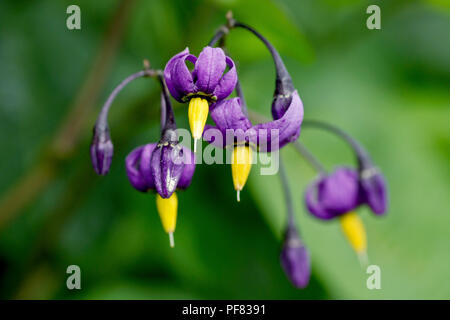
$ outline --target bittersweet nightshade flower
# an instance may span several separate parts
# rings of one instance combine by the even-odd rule
[[[309,282],[311,270],[309,253],[307,249],[304,245],[298,234],[298,232],[294,226],[290,226],[286,231],[280,258],[282,266],[287,276],[290,280],[292,284],[298,288],[306,288]]]
[[[125,162],[127,174],[131,185],[136,189],[143,192],[154,190],[157,192],[156,199],[157,209],[161,219],[164,229],[169,235],[171,248],[175,245],[173,235],[176,225],[178,201],[175,189],[185,189],[190,185],[195,169],[195,156],[189,149],[180,145],[178,139],[173,111],[164,82],[163,78],[159,77],[163,88],[161,95],[161,123],[162,129],[160,141],[135,148],[127,157]]]
[[[274,61],[276,72],[275,90],[272,105],[272,111],[273,121],[252,125],[245,112],[246,108],[238,80],[236,86],[237,92],[240,97],[218,102],[210,107],[211,116],[217,127],[206,126],[203,137],[206,141],[219,147],[233,147],[232,162],[232,171],[233,181],[239,202],[239,193],[244,186],[251,168],[252,148],[260,152],[269,152],[277,150],[289,143],[294,141],[299,137],[303,115],[303,104],[293,85],[292,80],[278,52],[267,39],[251,27],[235,21],[229,16],[227,28],[234,27],[241,27],[256,35],[266,46],[270,52]],[[224,32],[220,31],[210,42],[211,46],[224,36]],[[216,135],[209,130],[219,130],[223,139],[217,139]]]
[[[364,263],[367,259],[366,254],[367,245],[365,229],[361,219],[354,211],[361,205],[367,202],[367,198],[360,184],[358,171],[350,168],[339,168],[329,175],[322,175],[308,187],[305,196],[306,204],[308,211],[316,217],[324,220],[328,220],[339,217],[342,229],[353,248]]]
[[[126,157],[126,169],[127,175],[132,186],[139,191],[146,192],[152,190],[156,191],[156,202],[158,211],[165,231],[169,234],[171,247],[174,246],[173,234],[176,226],[177,209],[178,203],[177,196],[175,192],[176,189],[185,189],[190,185],[195,169],[195,156],[189,149],[173,143],[165,142],[144,145],[136,148]]]
[[[164,75],[167,86],[172,96],[179,102],[189,102],[189,109],[188,113],[191,130],[194,140],[194,152],[196,147],[196,141],[201,138],[202,132],[207,119],[209,104],[222,100],[229,96],[234,89],[237,79],[237,75],[234,63],[231,58],[227,57],[222,49],[207,46],[203,49],[198,58],[189,53],[189,49],[187,48],[170,59],[164,70]],[[191,72],[186,64],[186,60],[194,64],[194,68]],[[229,70],[225,72],[228,65]]]
[[[307,209],[316,217],[325,220],[332,219],[355,209],[363,202],[360,191],[358,175],[357,171],[350,168],[342,167],[336,169],[334,172],[326,176],[322,175],[307,187],[305,198]]]
[[[109,110],[116,96],[127,84],[136,79],[144,76],[157,77],[161,85],[161,136],[160,141],[135,148],[126,158],[125,163],[127,175],[132,186],[139,191],[146,192],[150,190],[155,190],[157,194],[156,199],[157,208],[165,231],[169,234],[171,247],[174,246],[173,232],[175,231],[178,201],[174,190],[187,188],[191,182],[195,167],[195,160],[194,155],[189,149],[179,145],[175,120],[167,88],[161,71],[151,70],[148,63],[146,64],[146,69],[129,76],[116,87],[106,101],[100,113],[94,128],[94,135],[90,150],[92,162],[96,172],[103,175],[107,173],[109,169],[113,152],[113,146],[110,139],[107,118]]]
[[[308,127],[314,127],[323,129],[335,134],[345,140],[352,148],[356,156],[358,167],[357,175],[359,184],[361,201],[367,204],[375,214],[380,215],[384,214],[386,212],[388,205],[387,187],[386,182],[381,172],[375,166],[369,154],[361,144],[348,134],[342,130],[330,124],[319,121],[308,120],[304,122],[304,125]]]

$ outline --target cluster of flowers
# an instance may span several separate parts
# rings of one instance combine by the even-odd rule
[[[252,152],[273,152],[292,142],[305,157],[318,167],[319,177],[306,189],[305,200],[308,211],[316,217],[323,220],[339,218],[344,232],[353,247],[362,258],[366,252],[366,238],[363,224],[353,210],[366,203],[376,215],[386,212],[387,200],[385,183],[381,174],[375,167],[368,154],[359,143],[344,132],[333,126],[322,122],[303,120],[303,104],[288,72],[279,54],[266,38],[249,26],[238,22],[228,15],[228,21],[215,35],[211,41],[196,58],[187,48],[170,59],[163,70],[152,70],[148,66],[143,70],[128,77],[115,89],[107,100],[96,122],[90,151],[94,169],[100,175],[107,174],[111,165],[113,150],[107,119],[109,109],[117,94],[130,82],[141,77],[152,77],[158,79],[161,86],[161,135],[159,141],[135,148],[126,158],[125,163],[127,175],[132,186],[142,192],[155,191],[157,208],[165,231],[169,234],[170,244],[174,246],[173,234],[175,230],[178,204],[176,189],[185,189],[190,185],[195,169],[195,155],[190,149],[179,144],[175,119],[169,95],[181,103],[188,103],[188,115],[191,132],[194,139],[194,151],[200,138],[220,148],[232,148],[232,177],[238,200],[239,194],[246,182],[252,166]],[[257,36],[271,52],[276,68],[275,91],[271,108],[273,120],[265,123],[254,124],[250,121],[238,79],[235,64],[222,48],[214,48],[215,44],[224,38],[234,28],[243,28]],[[349,142],[355,152],[358,162],[358,169],[343,167],[328,174],[314,157],[297,141],[301,127],[317,127],[332,132]],[[281,165],[280,173],[286,195],[288,218],[281,255],[281,263],[288,277],[295,286],[302,288],[307,286],[310,276],[310,260],[308,251],[300,236],[294,217],[291,197],[284,170]],[[216,141],[206,134],[209,130],[217,130],[225,136],[231,132],[234,136],[231,144]],[[209,113],[216,126],[205,125]],[[226,99],[236,89],[238,97]],[[195,66],[191,71],[186,64],[187,60]]]

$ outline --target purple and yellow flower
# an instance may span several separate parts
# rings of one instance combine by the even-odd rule
[[[180,146],[177,141],[165,141],[163,140],[158,143],[152,143],[137,147],[126,157],[126,170],[129,181],[134,188],[142,192],[147,192],[151,190],[156,191],[156,202],[158,211],[165,231],[169,234],[171,247],[174,247],[173,236],[176,226],[177,210],[178,202],[176,192],[177,189],[185,189],[190,185],[195,169],[195,156],[188,148]]]
[[[177,193],[175,193],[176,189],[185,189],[190,185],[195,169],[195,156],[188,148],[180,145],[177,133],[175,120],[170,100],[162,78],[161,76],[160,80],[163,88],[161,95],[161,109],[165,111],[162,114],[161,125],[162,129],[160,141],[135,148],[127,157],[125,162],[127,175],[132,186],[139,191],[146,192],[152,190],[156,191],[156,204],[165,231],[169,234],[170,244],[172,248],[174,244],[173,234],[175,230],[178,205]]]
[[[208,46],[203,49],[198,58],[189,53],[189,49],[187,48],[170,59],[164,70],[164,76],[170,93],[178,102],[189,102],[189,108],[188,113],[190,126],[194,141],[194,153],[196,149],[196,141],[201,138],[208,114],[210,104],[221,101],[230,95],[234,89],[237,81],[237,75],[235,66],[233,60],[225,55],[224,51],[220,48],[213,48]],[[191,72],[185,62],[193,63],[194,67]],[[227,67],[230,69],[226,72]]]
[[[203,136],[204,140],[218,147],[233,147],[232,160],[232,173],[234,186],[239,198],[239,192],[243,189],[249,174],[252,163],[252,149],[261,152],[268,152],[275,151],[298,138],[300,134],[301,125],[303,118],[303,104],[296,90],[290,94],[290,99],[286,99],[278,118],[272,121],[253,125],[243,111],[240,98],[234,98],[222,101],[211,106],[211,117],[217,126],[206,126]]]
[[[354,249],[360,257],[365,258],[367,246],[366,233],[362,221],[355,211],[359,206],[366,204],[377,214],[383,214],[386,209],[386,186],[383,178],[378,171],[372,171],[372,174],[367,173],[362,175],[357,171],[353,169],[344,167],[339,167],[332,173],[328,175],[322,175],[315,181],[308,186],[305,195],[305,200],[308,211],[316,217],[323,220],[328,220],[340,217],[341,228]]]

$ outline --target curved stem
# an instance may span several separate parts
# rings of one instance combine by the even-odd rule
[[[230,22],[226,25],[223,25],[216,33],[208,44],[208,46],[213,46],[219,43],[219,45],[224,51],[227,56],[230,56],[229,52],[227,51],[225,47],[225,41],[227,33],[228,35]],[[240,99],[241,101],[241,108],[244,114],[248,117],[248,110],[245,98],[243,94],[243,93],[240,82],[239,77],[238,77],[235,88],[236,94]]]
[[[122,81],[112,92],[107,99],[103,106],[99,115],[95,126],[102,130],[106,130],[108,126],[107,123],[107,119],[110,108],[114,100],[118,94],[126,85],[135,80],[141,77],[150,76],[154,76],[154,70],[143,70],[129,76]]]
[[[261,40],[265,45],[270,52],[273,58],[275,64],[276,70],[276,86],[275,95],[284,95],[292,93],[295,90],[292,81],[292,79],[288,72],[284,63],[281,58],[280,54],[278,52],[268,40],[253,28],[243,23],[239,22],[233,20],[231,24],[233,28],[234,27],[239,27],[248,30]]]
[[[323,129],[336,135],[340,137],[348,143],[356,154],[359,167],[360,170],[366,169],[373,166],[372,161],[368,153],[365,149],[357,140],[352,137],[347,133],[339,128],[330,124],[321,121],[313,120],[304,120],[301,127],[313,127]]]
[[[169,96],[168,89],[164,79],[162,71],[158,70],[156,72],[159,81],[161,85],[161,133],[168,129],[175,130],[176,126],[175,118],[171,102]]]
[[[313,154],[301,143],[298,140],[292,143],[296,150],[306,159],[308,163],[310,163],[312,167],[320,173],[325,175],[327,171],[326,170],[325,168]]]

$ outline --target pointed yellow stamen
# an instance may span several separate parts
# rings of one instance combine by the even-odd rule
[[[360,260],[361,264],[367,264],[367,252],[366,254],[367,246],[366,233],[363,222],[358,215],[354,212],[348,212],[340,217],[340,220],[343,233],[344,233],[351,245],[358,255]]]
[[[237,146],[233,148],[232,157],[232,176],[235,190],[237,191],[237,201],[240,201],[240,192],[243,188],[246,182],[251,169],[252,163],[252,149],[248,146]]]
[[[156,196],[156,200],[157,210],[159,214],[165,232],[169,234],[170,246],[174,248],[174,243],[173,234],[175,230],[176,226],[177,213],[178,201],[176,193],[173,193],[171,197],[167,198],[162,198],[158,193]]]
[[[190,99],[189,104],[188,114],[190,127],[192,135],[194,139],[194,152],[196,151],[196,147],[197,141],[201,139],[208,115],[209,110],[209,106],[208,101],[202,98],[198,97],[193,97],[195,98]]]

